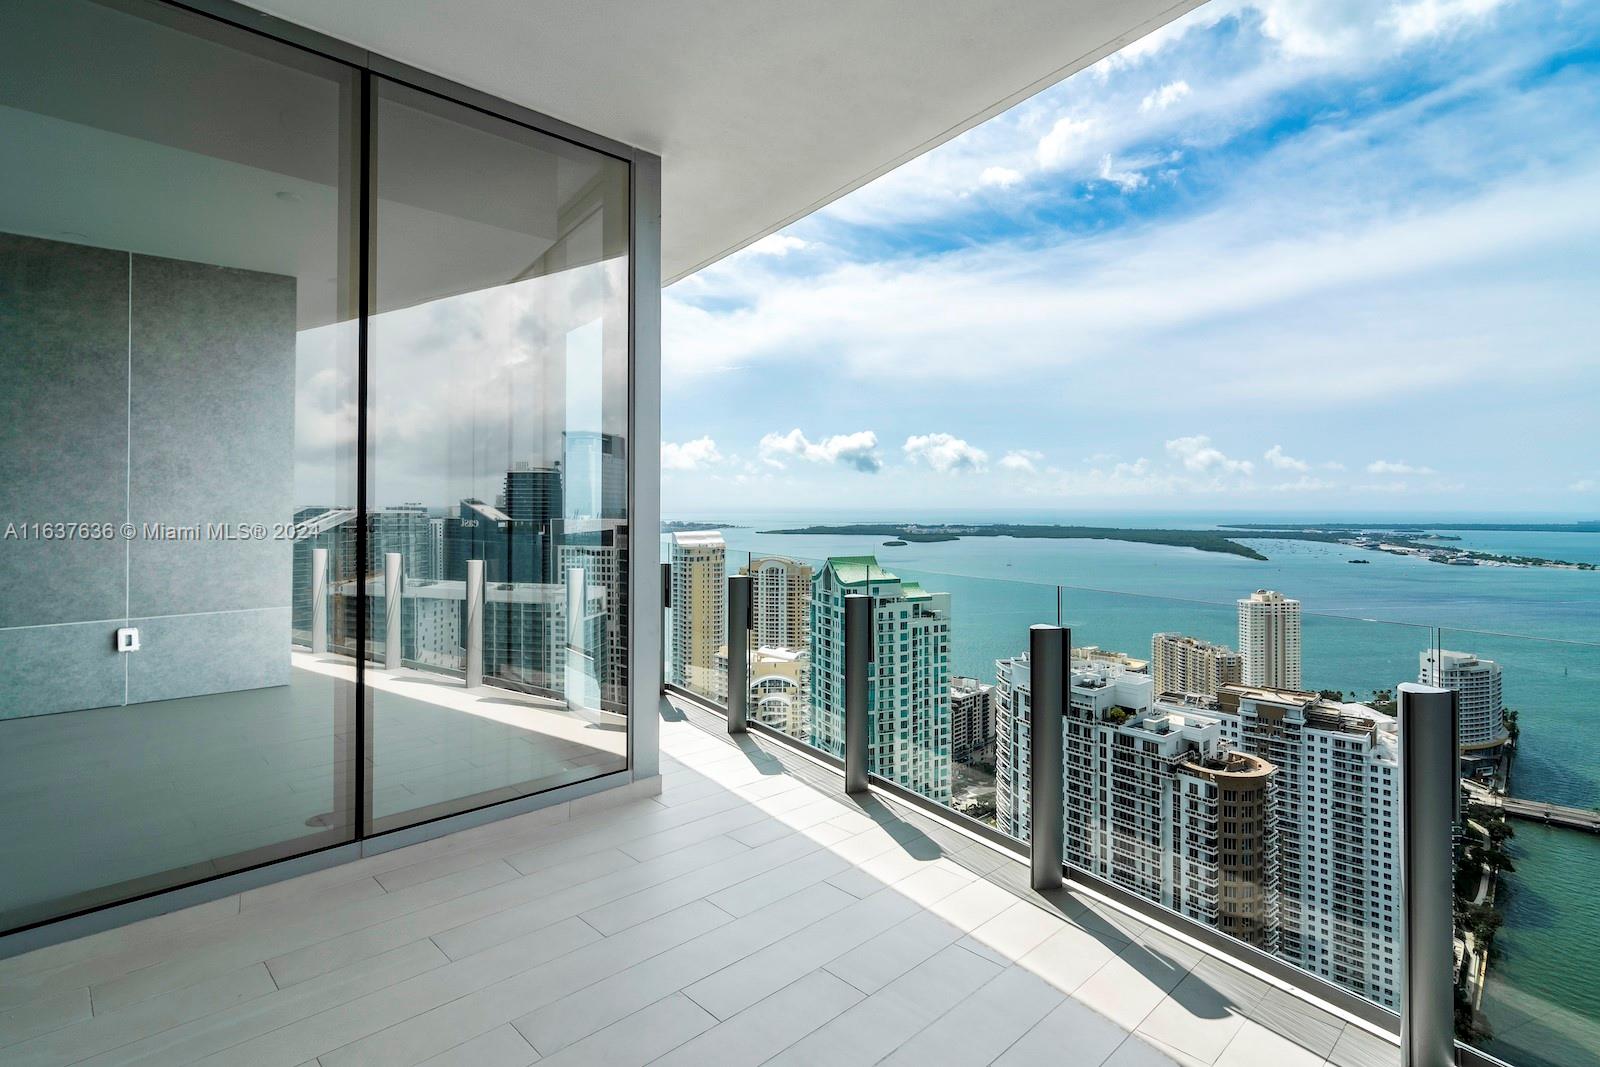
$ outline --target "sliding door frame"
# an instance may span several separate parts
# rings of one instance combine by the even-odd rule
[[[662,691],[661,596],[659,573],[660,277],[661,164],[659,156],[229,0],[139,0],[141,5],[185,11],[352,67],[357,79],[354,174],[347,177],[355,193],[354,262],[345,267],[354,274],[357,322],[357,402],[356,507],[363,529],[368,511],[368,343],[373,281],[372,269],[374,198],[371,134],[377,76],[623,161],[628,166],[627,423],[627,574],[620,578],[627,604],[627,730],[624,768],[592,778],[369,834],[372,810],[370,696],[366,686],[367,582],[357,581],[354,709],[344,762],[354,767],[335,767],[335,793],[348,789],[353,806],[350,840],[135,895],[0,932],[0,959],[234,894],[493,821],[566,803],[637,783],[630,793],[645,795],[659,790],[658,709]],[[357,536],[357,574],[367,574],[368,538]],[[343,708],[331,708],[337,724]]]

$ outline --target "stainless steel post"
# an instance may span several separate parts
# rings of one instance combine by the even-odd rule
[[[1063,723],[1069,686],[1070,630],[1053,625],[1035,625],[1030,628],[1030,696],[1029,727],[1031,887],[1037,891],[1060,889],[1064,881],[1063,860],[1064,802]]]
[[[1401,683],[1399,689],[1401,897],[1402,966],[1401,1035],[1402,1067],[1454,1067],[1453,850],[1452,834],[1459,801],[1459,785],[1456,694],[1452,690],[1414,683]]]
[[[467,618],[465,679],[467,688],[475,688],[483,685],[483,672],[484,652],[483,644],[484,602],[486,593],[483,560],[467,560],[466,565],[466,580],[465,601]]]
[[[863,594],[851,594],[844,597],[844,773],[846,793],[862,793],[868,790],[870,743],[868,697],[868,677],[873,654],[873,597]]]
[[[385,588],[385,668],[396,671],[402,666],[403,638],[402,610],[403,604],[403,556],[398,552],[385,553],[384,577]]]
[[[310,648],[313,653],[326,653],[328,641],[328,588],[327,584],[328,566],[328,550],[324,548],[312,548],[311,554],[310,594],[311,598],[310,625]]]
[[[660,563],[662,608],[661,647],[663,681],[667,683],[680,684],[682,680],[672,675],[670,667],[670,640],[669,635],[672,628],[667,625],[666,615],[672,608],[672,565],[668,562]]]
[[[726,604],[727,616],[726,636],[727,640],[727,729],[730,734],[746,732],[749,691],[749,655],[752,618],[752,578],[747,575],[729,575],[726,580],[727,586]]]

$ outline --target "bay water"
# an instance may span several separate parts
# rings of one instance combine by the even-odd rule
[[[1074,645],[1096,645],[1146,659],[1153,633],[1173,630],[1237,646],[1236,599],[1260,588],[1274,589],[1303,602],[1303,684],[1363,699],[1418,676],[1420,654],[1435,644],[1500,662],[1507,706],[1520,710],[1521,741],[1511,785],[1516,796],[1600,809],[1600,572],[1550,568],[1460,567],[1326,543],[1236,538],[1268,557],[1265,561],[1176,547],[1107,541],[967,537],[957,541],[887,546],[883,537],[769,534],[761,531],[846,518],[723,514],[718,519],[743,525],[723,531],[733,568],[740,553],[779,554],[812,561],[836,555],[875,555],[891,572],[952,596],[952,648],[956,671],[992,682],[995,659],[1023,652],[1031,623],[1059,621],[1072,627]],[[1510,850],[1519,870],[1501,884],[1504,918],[1483,1008],[1494,1037],[1483,1042],[1488,1051],[1528,1067],[1600,1067],[1600,837],[1518,821]],[[1441,525],[1436,532],[1458,535],[1463,548],[1600,563],[1600,533],[1458,530]],[[1034,520],[1168,528],[1213,528],[1228,516],[1079,517]],[[921,517],[924,522],[984,522],[971,515]]]

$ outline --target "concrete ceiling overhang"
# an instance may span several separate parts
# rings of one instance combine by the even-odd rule
[[[663,170],[662,281],[673,282],[804,216],[1163,25],[1202,1],[1194,0],[804,0],[251,0],[260,10],[660,156]]]

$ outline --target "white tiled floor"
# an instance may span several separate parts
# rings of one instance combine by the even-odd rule
[[[752,739],[738,746],[670,714],[661,726],[665,769],[660,796],[611,793],[496,823],[0,963],[0,1062],[10,1065],[124,1064],[445,1065],[607,1064],[630,1065],[1070,1063],[1080,1067],[1181,1063],[1237,1067],[1374,1067],[1399,1061],[1393,1047],[1088,898],[1025,899],[987,875],[1015,862],[879,802],[855,803],[810,787]]]

